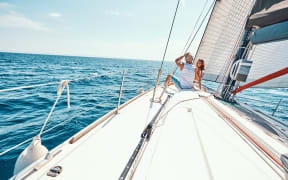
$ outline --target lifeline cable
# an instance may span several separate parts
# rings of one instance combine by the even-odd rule
[[[53,82],[44,83],[40,84],[30,85],[26,86],[16,87],[5,89],[1,89],[0,92],[13,91],[23,89],[38,87],[42,86],[46,86],[56,84],[58,84],[62,81],[55,81]],[[72,79],[73,80],[69,80],[69,82],[76,82],[81,80],[88,79],[96,77],[99,77],[97,76],[87,76],[87,77]]]
[[[57,124],[54,126],[53,126],[50,128],[42,132],[41,135],[46,133],[49,132],[57,127],[58,127],[72,120],[77,117],[78,117],[83,114],[93,109],[98,106],[98,104],[92,107],[87,109],[83,109],[82,112],[79,113],[69,119],[67,119],[63,121],[62,122]],[[1,152],[0,155],[1,156],[9,152],[14,149],[15,149],[20,146],[32,140],[34,138],[32,137],[28,139],[27,139],[24,141],[10,148],[5,150],[6,151]]]

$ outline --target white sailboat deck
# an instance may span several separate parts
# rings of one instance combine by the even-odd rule
[[[280,154],[287,152],[287,147],[282,144],[251,122],[243,118],[209,94],[197,91],[178,91],[169,87],[168,92],[175,93],[159,116],[156,127],[149,141],[145,143],[129,173],[127,178],[140,179],[214,179],[222,180],[227,179],[284,179],[284,172],[266,155],[241,133],[213,108],[212,104],[216,105],[240,124],[256,134],[255,139],[260,135],[262,140],[261,146],[274,148],[267,151],[272,154],[276,152]],[[140,139],[141,133],[157,112],[162,104],[154,102],[152,108],[150,102],[152,95],[151,91],[132,102],[127,106],[120,110],[119,114],[112,116],[74,143],[69,143],[70,139],[50,152],[50,158],[40,160],[28,167],[14,178],[26,177],[29,179],[118,179],[125,167]],[[47,176],[47,172],[54,166],[61,166],[64,170],[56,177]],[[169,94],[165,94],[162,98],[163,102]],[[162,88],[158,88],[158,95],[162,89]]]

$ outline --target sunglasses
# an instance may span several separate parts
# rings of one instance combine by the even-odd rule
[[[191,55],[189,59],[186,58],[189,57],[189,55],[186,55],[185,58],[186,61],[192,61],[193,59],[193,55],[192,57]]]

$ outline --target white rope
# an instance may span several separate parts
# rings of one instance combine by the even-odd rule
[[[0,90],[0,92],[3,92],[10,91],[23,89],[36,87],[43,86],[52,85],[53,84],[57,84],[60,82],[58,81],[56,82],[52,82],[41,84],[26,86],[17,87],[13,88],[5,89]]]
[[[94,106],[85,110],[84,111],[77,114],[69,119],[66,120],[61,122],[62,123],[59,123],[56,125],[42,132],[42,134],[44,134],[48,132],[49,132],[57,127],[66,123],[83,114],[95,108],[98,105]],[[15,149],[20,146],[32,140],[33,138],[34,137],[30,138],[10,148],[0,153],[0,157],[1,156],[9,152],[14,149]]]
[[[61,81],[58,87],[57,94],[57,98],[54,104],[51,109],[49,114],[44,123],[38,136],[39,136],[39,139],[42,133],[43,135],[43,131],[47,123],[47,122],[51,116],[54,109],[62,93],[66,86],[67,90],[67,104],[69,109],[70,107],[70,101],[69,84],[68,86],[69,80],[64,80],[62,81]],[[26,140],[6,150],[0,153],[0,157],[1,156],[14,149],[28,142],[34,138],[30,138]],[[55,127],[51,128],[50,127],[49,131],[55,128]],[[45,132],[47,132],[46,130]]]
[[[52,113],[62,93],[66,86],[67,88],[67,100],[68,108],[70,108],[70,100],[69,89],[69,85],[68,87],[69,80],[64,80],[62,81],[61,81],[58,87],[57,94],[57,98],[52,108],[51,109],[49,114],[44,123],[38,136],[39,136],[40,139],[40,137],[43,132],[44,129],[47,123],[47,122],[51,116]],[[0,153],[0,156],[5,154],[10,151],[28,142],[34,138],[30,138],[26,140],[6,150]]]
[[[17,90],[31,88],[42,86],[44,86],[56,84],[61,83],[61,81],[54,81],[56,82],[52,82],[40,84],[25,86],[11,88],[5,89],[1,89],[0,92],[4,92]],[[68,81],[73,82],[74,82],[86,79],[94,78],[95,77],[99,77],[97,76],[86,76],[88,77],[73,79]]]
[[[34,137],[30,138],[12,147],[0,153],[0,157],[1,156],[5,154],[18,147],[32,140],[33,138]]]
[[[83,78],[79,78],[71,80],[62,80],[59,85],[57,91],[57,99],[56,99],[54,104],[51,109],[48,116],[45,121],[42,127],[38,136],[40,137],[41,135],[50,131],[61,125],[66,123],[77,117],[86,112],[90,110],[95,108],[96,106],[89,108],[65,121],[62,122],[44,131],[43,131],[47,123],[50,118],[55,107],[61,95],[65,88],[66,86],[67,96],[67,105],[69,109],[70,107],[70,96],[69,87],[68,83],[72,81],[79,81],[85,79],[90,78],[92,77],[85,77]],[[51,82],[49,83],[35,85],[18,87],[14,88],[0,90],[0,92],[2,92],[16,90],[22,89],[35,87],[40,86],[44,86],[54,84],[60,83],[59,82]],[[1,156],[5,154],[30,141],[34,138],[33,137],[28,139],[0,153],[0,157]],[[98,76],[93,76],[96,77]]]
[[[42,84],[27,86],[18,87],[14,88],[0,90],[0,92],[2,92],[16,90],[22,89],[35,87],[40,86],[44,86],[54,84],[60,83],[59,84],[57,91],[57,99],[56,99],[54,104],[51,109],[48,116],[45,121],[42,127],[38,136],[40,137],[41,135],[50,131],[61,125],[62,125],[68,122],[86,112],[91,110],[95,108],[97,106],[94,106],[83,111],[84,112],[79,113],[71,118],[64,121],[44,131],[43,131],[47,123],[50,118],[55,107],[61,95],[65,88],[66,86],[67,96],[67,105],[69,109],[70,107],[70,101],[69,82],[75,81],[79,81],[85,79],[90,78],[92,77],[86,77],[82,78],[79,78],[71,80],[63,80],[59,82],[53,82]],[[30,141],[34,138],[33,137],[28,139],[0,153],[0,157],[1,156],[5,154]],[[96,77],[98,76],[93,76]]]
[[[57,94],[57,98],[48,115],[48,116],[45,121],[40,131],[39,135],[40,137],[47,123],[50,118],[55,107],[62,93],[66,86],[67,88],[67,100],[68,108],[70,108],[70,100],[69,89],[69,85],[68,87],[69,80],[65,80],[61,81],[58,87]]]

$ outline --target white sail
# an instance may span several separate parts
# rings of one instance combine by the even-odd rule
[[[251,69],[249,73],[247,82],[240,84],[242,85],[258,79],[260,78],[288,67],[288,40],[283,40],[285,41],[278,41],[272,42],[256,45],[254,45],[248,56],[248,60],[253,61]],[[287,88],[288,86],[288,74],[285,75],[260,84],[254,87],[269,88]]]
[[[237,43],[242,34],[247,18],[252,8],[254,0],[223,0],[219,1],[217,0],[209,21],[205,32],[203,36],[198,50],[196,56],[196,60],[200,58],[205,60],[206,68],[203,79],[208,80],[219,82],[221,74],[224,71],[227,64],[238,43]]]

